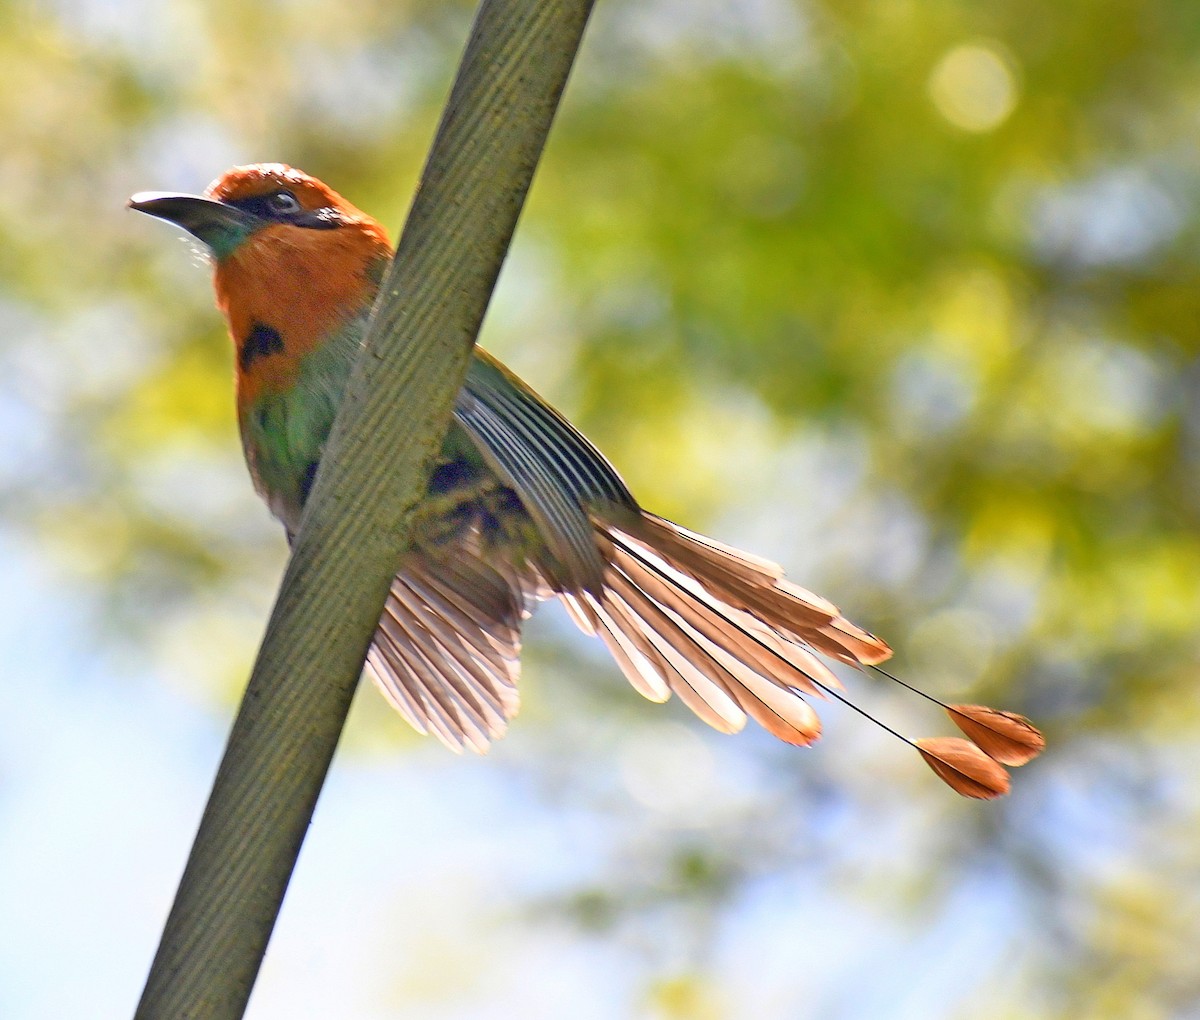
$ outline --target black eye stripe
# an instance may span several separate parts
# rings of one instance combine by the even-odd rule
[[[265,220],[314,229],[332,229],[341,225],[344,221],[342,214],[334,207],[326,207],[316,210],[297,209],[293,211],[283,212],[272,207],[270,203],[273,194],[267,194],[241,199],[225,200],[225,204],[252,214]]]
[[[265,219],[273,219],[278,218],[278,214],[273,210],[269,204],[270,195],[262,195],[244,199],[226,200],[227,204]]]

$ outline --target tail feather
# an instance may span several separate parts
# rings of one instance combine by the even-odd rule
[[[797,692],[765,678],[720,646],[707,642],[702,644],[738,681],[732,692],[743,709],[765,729],[779,739],[794,745],[807,746],[819,738],[821,731],[820,721],[815,711]]]
[[[758,621],[748,614],[714,600],[712,594],[693,578],[670,571],[670,566],[659,558],[651,558],[628,545],[623,539],[610,537],[613,543],[610,553],[614,568],[619,570],[651,598],[680,616],[689,628],[720,648],[724,648],[749,665],[809,694],[820,696],[812,677],[784,656],[781,649],[769,647],[754,629]],[[828,669],[820,667],[819,674],[822,679],[833,678]],[[768,628],[765,633],[775,636]]]
[[[775,736],[789,743],[807,745],[819,737],[820,725],[812,708],[800,697],[800,692],[821,696],[813,678],[833,675],[811,656],[815,677],[807,674],[792,661],[772,649],[752,632],[744,615],[712,601],[712,596],[697,585],[671,584],[617,538],[612,555],[613,566],[665,611],[695,650],[700,650],[699,661],[709,660],[720,672],[722,685],[739,707]]]
[[[833,604],[784,580],[778,565],[743,553],[646,513],[639,521],[618,526],[596,518],[593,523],[606,568],[602,595],[563,596],[571,615],[585,632],[598,633],[633,686],[645,696],[660,702],[674,692],[700,718],[724,733],[741,729],[748,715],[781,740],[798,745],[810,744],[820,735],[820,720],[801,694],[821,696],[821,690],[840,688],[837,678],[808,648],[857,665],[884,660],[891,652],[885,644],[843,618]]]
[[[850,664],[870,664],[890,658],[891,650],[882,640],[846,620],[832,603],[783,578],[781,568],[768,561],[747,555],[698,535],[654,515],[643,513],[632,535],[625,536],[669,563],[676,571],[688,575],[719,595],[722,602],[771,623],[772,629]]]
[[[663,703],[670,699],[671,690],[663,678],[671,672],[668,665],[660,662],[661,656],[641,638],[640,631],[636,627],[630,632],[612,616],[613,612],[620,612],[617,606],[610,603],[608,609],[596,602],[593,597],[588,596],[587,610],[592,624],[592,633],[598,634],[633,687],[644,697],[656,703]]]
[[[645,544],[654,549],[656,540],[677,549],[681,568],[690,562],[699,566],[701,570],[708,572],[719,569],[757,585],[767,578],[775,581],[784,577],[783,567],[770,560],[721,543],[712,538],[690,530],[643,510],[637,526]],[[825,602],[817,596],[811,596],[814,604]]]
[[[820,651],[846,664],[855,666],[879,664],[891,657],[892,651],[881,639],[855,625],[839,615],[811,636],[804,638]]]
[[[660,675],[669,688],[696,714],[714,728],[727,733],[738,732],[745,725],[745,714],[731,694],[727,683],[728,673],[708,655],[696,655],[696,640],[657,604],[620,574],[610,569],[605,574],[604,606],[615,623],[632,639],[649,645],[658,655],[648,657],[658,666]]]
[[[561,603],[576,626],[588,636],[592,637],[598,635],[596,618],[591,607],[574,594],[570,592],[563,592],[560,596]]]

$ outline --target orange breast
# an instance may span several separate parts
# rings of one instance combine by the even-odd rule
[[[300,361],[376,295],[377,281],[371,270],[391,254],[385,234],[370,223],[329,230],[311,229],[282,224],[268,226],[251,235],[237,250],[217,265],[214,276],[217,302],[226,319],[238,357],[236,401],[241,415],[263,394],[287,391],[295,382]]]

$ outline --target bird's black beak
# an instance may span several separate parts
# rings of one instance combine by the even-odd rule
[[[208,246],[219,259],[229,254],[247,237],[267,221],[245,210],[221,202],[198,196],[157,192],[139,192],[128,201],[129,208],[173,223],[186,230]]]

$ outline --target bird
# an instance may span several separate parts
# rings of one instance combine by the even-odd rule
[[[557,597],[581,631],[600,638],[631,685],[651,702],[666,702],[673,694],[703,721],[724,734],[741,730],[749,717],[788,745],[810,746],[822,732],[812,701],[835,697],[878,723],[850,699],[828,661],[876,669],[945,709],[964,736],[913,740],[878,722],[915,749],[942,780],[962,795],[986,800],[1009,792],[1008,766],[1022,765],[1040,752],[1045,741],[1024,716],[980,705],[946,704],[881,669],[892,650],[882,639],[848,620],[833,603],[787,580],[777,564],[696,533],[643,509],[612,465],[584,435],[495,357],[476,345],[444,439],[364,665],[385,697],[420,733],[432,733],[452,750],[485,752],[517,713],[521,627],[538,603]],[[384,227],[317,178],[282,163],[260,163],[229,168],[200,195],[142,191],[128,200],[131,209],[170,222],[195,237],[212,264],[216,303],[233,343],[236,412],[244,456],[256,490],[293,541],[377,294],[394,252]]]

